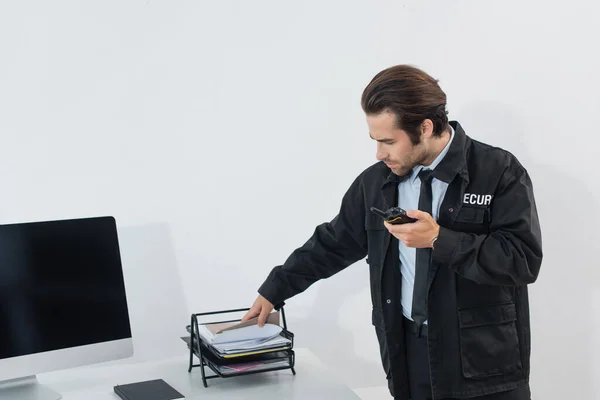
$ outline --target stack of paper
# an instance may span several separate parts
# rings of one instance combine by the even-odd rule
[[[253,354],[257,354],[268,351],[283,350],[291,348],[291,340],[288,339],[281,335],[282,328],[279,324],[279,313],[272,313],[269,316],[265,325],[262,327],[257,326],[258,318],[252,319],[244,323],[235,322],[231,323],[219,323],[198,325],[199,334],[204,342],[211,347],[222,356],[227,357],[239,356]]]

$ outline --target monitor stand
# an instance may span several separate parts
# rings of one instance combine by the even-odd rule
[[[0,400],[58,400],[63,397],[59,394],[46,386],[39,383],[36,376],[29,376],[27,377],[19,378],[0,382]]]

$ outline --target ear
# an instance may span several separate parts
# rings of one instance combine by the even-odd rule
[[[433,122],[429,119],[426,119],[422,122],[421,127],[421,131],[422,137],[426,138],[430,138],[433,134],[434,130],[434,126]]]

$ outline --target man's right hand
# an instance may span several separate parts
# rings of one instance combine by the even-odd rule
[[[263,327],[266,321],[268,316],[275,306],[265,298],[263,296],[259,295],[250,309],[242,319],[241,322],[245,322],[248,320],[258,316],[258,326]]]

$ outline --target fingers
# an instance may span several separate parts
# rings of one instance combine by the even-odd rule
[[[407,210],[407,216],[411,218],[414,218],[420,220],[425,220],[431,218],[431,216],[430,214],[420,210]]]
[[[388,231],[393,232],[397,230],[398,228],[402,226],[402,224],[398,224],[394,225],[389,223],[385,221],[384,220],[384,225]]]
[[[242,318],[241,321],[242,323],[247,321],[258,316],[258,320],[257,323],[260,328],[264,326],[269,315],[273,309],[274,305],[266,299],[259,295],[250,309]]]
[[[263,327],[265,325],[267,318],[270,313],[271,310],[265,305],[263,305],[260,315],[258,319],[258,325],[259,327]]]
[[[435,235],[437,223],[430,214],[419,210],[410,210],[406,212],[409,217],[417,219],[417,221],[413,223],[398,224],[394,225],[384,221],[385,228],[396,238],[404,243],[408,247],[412,247],[416,248],[427,247],[431,240]]]
[[[258,296],[258,297],[254,302],[249,311],[245,314],[241,320],[242,323],[247,321],[258,316],[259,315],[262,308],[261,296]]]
[[[387,222],[384,222],[384,226],[387,228],[390,233],[395,234],[403,234],[411,232],[414,230],[414,225],[410,223],[400,224],[396,224],[394,225]]]
[[[260,312],[260,308],[254,306],[242,317],[241,321],[242,323],[247,321],[258,316]]]
[[[386,222],[384,222],[385,226],[389,231],[392,235],[409,247],[412,247],[413,242],[413,238],[417,230],[416,223],[410,223],[393,225]]]

